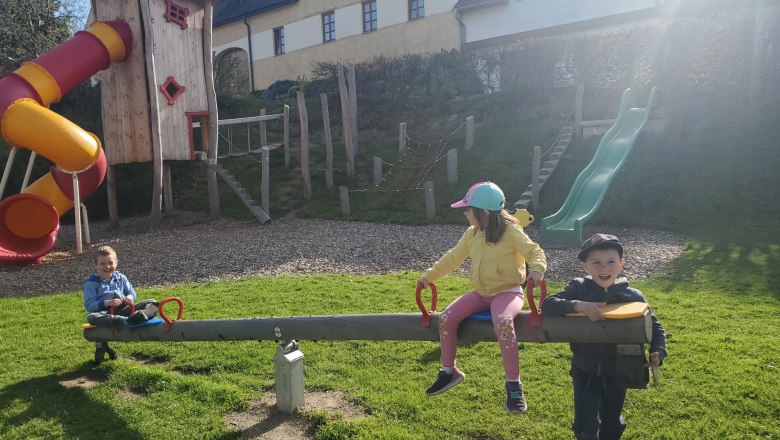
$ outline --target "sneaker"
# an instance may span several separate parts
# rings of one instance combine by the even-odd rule
[[[434,383],[426,391],[426,395],[433,396],[443,393],[461,382],[465,379],[465,374],[456,368],[453,368],[453,372],[449,373],[439,369],[438,375]]]
[[[527,406],[521,384],[518,382],[507,382],[506,385],[507,398],[506,403],[506,408],[507,412],[514,414],[526,412]]]
[[[145,312],[139,310],[130,315],[127,319],[127,324],[133,326],[131,325],[136,325],[144,322],[148,320],[149,319],[145,313]]]

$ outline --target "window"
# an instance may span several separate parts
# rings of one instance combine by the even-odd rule
[[[280,55],[285,53],[284,31],[283,27],[273,29],[274,45],[274,51],[275,55]]]
[[[409,20],[414,20],[425,17],[424,0],[409,0],[408,5],[409,3]]]
[[[369,32],[377,30],[377,7],[376,0],[370,0],[362,2],[363,16],[363,32]]]
[[[188,27],[188,23],[189,9],[182,6],[178,4],[174,3],[170,0],[166,0],[166,12],[164,17],[167,22],[173,22],[180,25],[181,29],[185,29]]]
[[[326,13],[322,14],[323,38],[323,42],[327,42],[335,40],[335,15],[334,10]]]

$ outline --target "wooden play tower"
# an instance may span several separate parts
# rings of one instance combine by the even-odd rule
[[[109,214],[112,225],[119,223],[116,190],[118,183],[113,167],[118,164],[153,162],[153,177],[150,231],[159,231],[163,203],[167,212],[172,212],[173,206],[170,169],[172,162],[196,160],[194,123],[200,126],[201,143],[208,159],[217,159],[217,106],[213,80],[212,39],[212,18],[213,6],[211,0],[92,0],[90,19],[99,21],[120,18],[129,24],[133,35],[132,48],[128,57],[121,65],[103,72],[100,77],[105,152],[108,164],[107,183]],[[215,172],[207,170],[212,217],[220,215]]]

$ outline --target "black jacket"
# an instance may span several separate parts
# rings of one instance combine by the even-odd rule
[[[541,305],[543,315],[563,315],[575,312],[576,301],[615,303],[628,302],[646,302],[645,298],[639,290],[629,287],[627,278],[619,278],[615,284],[605,290],[590,278],[574,278],[564,290],[547,298]],[[593,375],[600,376],[616,375],[616,344],[598,343],[572,343],[570,346],[573,354],[571,362],[575,366]],[[661,363],[667,354],[666,345],[666,338],[664,328],[651,311],[652,327],[652,339],[650,343],[650,352],[660,352]]]

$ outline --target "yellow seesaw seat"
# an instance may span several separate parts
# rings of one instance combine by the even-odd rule
[[[649,304],[642,302],[627,302],[623,303],[618,303],[608,304],[600,307],[605,318],[610,319],[624,319],[638,317],[644,315],[649,308]],[[568,316],[586,316],[583,312],[575,312],[565,315]]]

